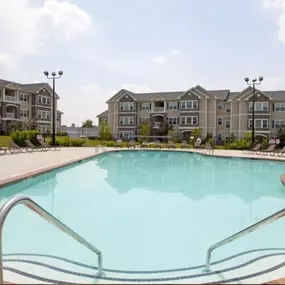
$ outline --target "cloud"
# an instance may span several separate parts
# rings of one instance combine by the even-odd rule
[[[166,57],[162,56],[158,56],[153,58],[152,57],[152,62],[158,64],[163,64],[167,62],[168,61]]]
[[[282,42],[285,43],[285,1],[283,0],[263,0],[263,7],[267,9],[275,9],[278,13],[277,25],[278,29],[277,34],[278,39]]]
[[[124,84],[123,83],[122,88],[130,91],[136,93],[144,93],[153,92],[155,91],[150,88],[151,87],[139,85],[133,84]]]
[[[171,54],[174,56],[179,56],[181,53],[181,51],[177,50],[172,50]]]
[[[17,67],[17,62],[26,56],[42,54],[45,50],[45,46],[48,41],[54,37],[66,40],[70,40],[88,29],[91,24],[91,17],[83,10],[67,1],[46,0],[42,6],[33,6],[30,0],[11,0],[7,1],[2,1],[0,12],[0,32],[1,36],[0,55],[0,65],[5,68],[11,69]]]

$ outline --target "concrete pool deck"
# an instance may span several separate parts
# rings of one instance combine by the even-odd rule
[[[59,151],[36,152],[30,153],[21,153],[17,154],[0,156],[0,188],[16,181],[24,179],[67,165],[95,156],[103,152],[113,151],[116,148],[96,148],[92,147],[88,148],[63,148]],[[206,155],[211,155],[221,157],[244,158],[280,161],[285,161],[285,157],[278,157],[278,155],[272,156],[270,154],[266,155],[262,154],[246,154],[241,151],[235,150],[225,150],[215,149],[213,153],[202,149],[201,150],[193,149],[176,149],[176,151],[190,152],[200,153]],[[126,148],[118,148],[115,150],[129,150]],[[164,151],[169,149],[160,149]],[[133,148],[128,149],[133,151]],[[169,151],[175,151],[172,149]],[[285,180],[285,176],[283,176]]]

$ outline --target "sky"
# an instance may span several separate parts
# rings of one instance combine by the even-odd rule
[[[63,70],[65,75],[56,82],[56,91],[60,96],[59,109],[64,112],[63,123],[69,125],[74,123],[80,127],[84,120],[90,119],[97,123],[96,116],[107,109],[106,101],[122,88],[135,92],[181,91],[189,89],[199,84],[207,89],[227,89],[238,91],[245,88],[244,77],[265,77],[260,89],[264,90],[285,89],[285,0],[135,0],[0,0],[0,78],[21,83],[32,83],[47,81],[43,74],[45,70],[49,72]]]

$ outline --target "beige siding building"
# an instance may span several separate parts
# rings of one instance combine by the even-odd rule
[[[52,122],[53,116],[52,107],[53,101],[52,90],[48,83],[24,84],[20,84],[0,79],[0,129],[1,133],[7,133],[9,124],[13,122],[22,122],[24,125],[35,128],[42,133],[48,133],[52,131]],[[60,130],[61,122],[62,112],[57,110],[57,102],[60,97],[56,94],[56,100],[55,104],[56,108],[56,131]]]
[[[113,138],[128,138],[137,135],[139,125],[144,122],[149,122],[154,133],[157,128],[158,130],[163,122],[169,122],[179,134],[181,138],[190,136],[192,131],[196,128],[201,128],[203,137],[210,132],[217,141],[222,141],[229,137],[232,133],[238,138],[244,137],[246,133],[251,130],[252,122],[252,103],[253,89],[249,87],[239,92],[232,92],[229,90],[207,90],[199,85],[186,91],[174,92],[134,93],[124,89],[120,91],[107,101],[108,106],[108,110],[98,116],[100,124],[102,120],[107,121],[111,129]],[[285,91],[266,91],[256,90],[255,97],[255,123],[256,134],[265,137],[275,137],[278,126],[285,125]]]

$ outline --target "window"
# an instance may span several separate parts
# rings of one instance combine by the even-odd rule
[[[43,134],[51,133],[50,132],[50,126],[41,125],[38,127],[38,131],[42,133]]]
[[[223,108],[223,104],[224,103],[220,102],[218,104],[218,110],[222,110]]]
[[[268,127],[268,119],[255,119],[255,122],[254,127],[260,129],[267,129]],[[248,127],[251,128],[252,128],[252,119],[249,119],[248,123]]]
[[[20,93],[20,101],[27,102],[29,102],[29,95],[27,94]]]
[[[149,103],[141,103],[141,110],[143,110],[147,111],[151,109],[151,104]]]
[[[144,124],[149,123],[149,117],[141,117],[140,120],[140,124]]]
[[[217,141],[221,141],[222,139],[222,134],[218,133],[217,136]]]
[[[181,119],[181,124],[184,125],[197,125],[198,123],[198,117],[196,116],[182,116]]]
[[[218,126],[223,126],[223,118],[218,118],[217,121]]]
[[[50,111],[46,111],[38,110],[38,118],[41,119],[50,119]]]
[[[229,112],[231,111],[231,107],[230,103],[227,103],[226,106],[225,110],[226,108],[226,112],[230,113]]]
[[[255,111],[267,111],[269,110],[268,103],[269,102],[255,102]],[[249,102],[249,111],[251,111],[252,113],[253,109],[253,102]]]
[[[133,125],[134,123],[134,117],[120,117],[120,120],[119,118],[120,125]]]
[[[275,112],[284,112],[285,110],[285,103],[276,103],[275,106]]]
[[[171,110],[177,110],[178,108],[178,102],[168,102],[168,109]]]
[[[228,130],[230,127],[230,120],[226,120],[228,121],[225,121],[225,125]]]
[[[20,109],[20,117],[23,117],[28,118],[29,116],[29,111],[26,109]]]
[[[50,105],[50,98],[45,96],[39,95],[38,98],[38,102],[41,104]]]
[[[134,136],[134,132],[132,131],[120,131],[119,134],[119,138],[122,139],[129,139],[133,137]]]
[[[168,123],[171,125],[177,125],[178,123],[178,118],[176,117],[169,117],[168,119]]]
[[[127,111],[134,110],[134,102],[120,102],[120,110],[123,111]]]
[[[181,107],[182,111],[184,109],[197,109],[198,107],[198,101],[196,100],[183,100],[185,101],[181,101]]]
[[[277,129],[277,128],[281,127],[285,127],[285,120],[274,120],[273,123],[273,128]]]

